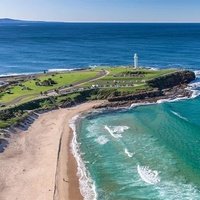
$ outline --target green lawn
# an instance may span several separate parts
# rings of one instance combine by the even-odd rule
[[[126,77],[114,77],[121,73],[132,71],[134,72],[135,71],[144,72],[145,74],[145,78],[144,78],[145,80],[154,78],[160,76],[177,71],[176,69],[166,69],[158,70],[142,69],[134,69],[130,67],[121,67],[117,68],[110,68],[106,69],[111,73],[109,75],[102,79],[100,80],[114,80],[118,79],[116,80],[127,79],[132,79],[134,78]],[[142,77],[141,79],[143,79]]]
[[[0,98],[0,102],[3,103],[9,103],[14,101],[19,100],[19,102],[24,101],[22,102],[33,99],[38,96],[40,92],[44,92],[50,90],[52,90],[58,88],[62,86],[69,86],[70,84],[74,84],[85,80],[85,81],[91,78],[93,78],[97,76],[99,72],[99,70],[88,70],[86,71],[80,71],[63,73],[59,73],[54,75],[55,76],[49,75],[42,75],[37,78],[41,80],[42,81],[47,80],[49,77],[58,83],[52,86],[36,86],[35,82],[37,82],[34,80],[26,81],[21,84],[31,89],[29,90],[22,90],[22,86],[14,86],[10,89],[11,93],[11,94],[4,93]]]
[[[110,87],[110,86],[114,87],[115,84],[119,86],[117,90],[120,91],[125,91],[123,90],[130,91],[135,91],[136,88],[140,88],[143,89],[148,88],[146,84],[143,84],[147,81],[154,78],[164,75],[177,71],[176,69],[153,70],[147,69],[138,69],[136,70],[132,68],[128,67],[119,67],[117,68],[106,68],[107,72],[108,70],[110,74],[103,78],[93,82],[85,84],[84,86],[86,87],[90,87],[92,85],[97,85],[101,87],[107,86]],[[119,76],[122,74],[131,71],[136,72],[142,72],[145,74],[144,75],[140,77],[140,76],[131,77],[129,76]],[[133,85],[133,87],[129,87],[132,85]]]

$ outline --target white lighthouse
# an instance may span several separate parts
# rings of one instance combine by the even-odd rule
[[[138,68],[138,56],[136,52],[134,55],[134,67],[135,69]]]

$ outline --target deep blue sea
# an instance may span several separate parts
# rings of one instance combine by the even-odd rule
[[[138,52],[140,60],[140,65],[144,66],[159,67],[174,67],[198,69],[200,65],[200,24],[145,24],[103,23],[105,24],[97,23],[0,23],[0,74],[17,73],[39,72],[45,69],[67,69],[92,66],[97,65],[128,65],[133,63],[133,54]]]
[[[85,200],[200,200],[200,100],[198,96],[200,92],[200,24],[128,24],[62,23],[12,23],[7,24],[0,24],[0,75],[5,74],[40,72],[44,70],[69,69],[103,65],[131,65],[133,61],[133,54],[138,53],[140,66],[161,68],[176,67],[194,70],[197,76],[197,80],[189,86],[193,92],[193,98],[171,102],[159,102],[153,105],[138,106],[117,111],[106,111],[91,113],[80,118],[76,124],[71,124],[75,132],[72,144],[72,149],[78,163],[78,173],[80,181],[80,188]]]

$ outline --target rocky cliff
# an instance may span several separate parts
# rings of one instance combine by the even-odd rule
[[[135,94],[128,95],[116,97],[109,98],[108,100],[109,102],[124,101],[140,100],[142,100],[148,98],[154,98],[159,96],[163,96],[163,92],[160,90],[153,90],[155,91],[143,92]]]
[[[163,76],[150,80],[147,83],[149,86],[160,89],[160,90],[173,87],[178,85],[187,84],[194,80],[195,80],[195,73],[191,71],[185,70],[184,71],[180,71],[176,72]]]

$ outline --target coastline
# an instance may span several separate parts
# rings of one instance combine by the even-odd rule
[[[86,171],[80,162],[81,159],[76,155],[79,153],[75,146],[75,149],[70,145],[72,140],[77,138],[74,127],[75,125],[75,117],[89,111],[93,108],[95,109],[99,108],[116,109],[150,103],[160,103],[164,101],[176,100],[177,99],[191,98],[194,91],[194,87],[188,88],[184,85],[183,87],[175,87],[169,91],[165,96],[148,99],[144,99],[133,101],[108,102],[104,100],[87,102],[74,107],[58,109],[40,115],[26,131],[22,131],[17,134],[13,134],[9,140],[10,145],[6,149],[0,156],[0,161],[2,164],[0,170],[0,199],[9,200],[13,198],[13,196],[21,200],[25,200],[28,195],[30,200],[43,199],[65,200],[70,199],[83,200],[83,196],[80,194],[87,195],[84,191],[93,190],[95,186],[83,188],[88,181],[82,180],[82,171]],[[74,150],[72,155],[71,149]],[[92,197],[96,196],[94,193]],[[92,199],[86,197],[86,199]]]
[[[72,122],[75,117],[83,114],[94,108],[107,108],[113,110],[112,106],[107,107],[109,103],[106,101],[94,101],[90,102],[87,102],[74,107],[50,111],[40,115],[38,119],[31,125],[27,131],[20,132],[19,134],[13,134],[10,140],[10,143],[8,147],[0,156],[0,161],[2,164],[0,170],[0,199],[7,200],[17,197],[21,200],[25,200],[28,195],[30,200],[36,199],[41,200],[46,199],[65,200],[70,199],[83,200],[83,196],[81,195],[79,178],[77,175],[78,164],[71,150],[71,145],[73,137],[73,131]],[[132,105],[132,107],[141,105],[139,102]],[[147,105],[147,101],[142,103]],[[118,109],[123,108],[118,105]],[[157,102],[149,102],[149,104]],[[123,107],[127,107],[126,103]]]
[[[0,74],[0,79],[9,78],[15,78],[31,76],[35,76],[44,74],[44,72],[45,71],[47,75],[48,74],[59,73],[69,72],[76,71],[87,70],[91,68],[89,67],[84,67],[80,68],[59,68],[55,69],[57,68],[47,69],[43,70],[43,71],[33,72],[26,72],[16,73],[12,73]]]
[[[13,134],[10,139],[8,148],[0,155],[1,168],[0,169],[0,199],[7,200],[13,199],[14,197],[21,200],[29,198],[29,200],[60,199],[71,199],[82,200],[83,198],[80,193],[78,177],[76,176],[77,166],[75,159],[72,154],[70,149],[70,145],[72,137],[72,131],[68,122],[75,116],[91,109],[95,106],[102,104],[104,101],[94,101],[92,102],[87,102],[72,108],[55,110],[40,115],[38,119],[31,125],[27,131],[24,131],[17,134]]]

